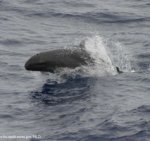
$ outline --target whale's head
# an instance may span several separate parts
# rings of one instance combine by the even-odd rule
[[[46,71],[53,72],[53,68],[54,69],[52,65],[50,69],[49,67],[49,63],[46,59],[44,55],[45,54],[37,54],[33,56],[25,63],[25,66],[24,66],[26,70],[33,71]]]

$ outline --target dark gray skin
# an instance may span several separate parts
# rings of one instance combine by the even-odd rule
[[[70,68],[74,68],[78,67],[82,65],[86,65],[93,62],[89,54],[83,50],[81,49],[76,49],[72,50],[68,49],[57,49],[59,50],[54,50],[37,54],[33,56],[26,62],[25,66],[26,70],[37,71],[41,71],[54,72],[56,68],[62,68],[66,67]]]
[[[73,49],[75,50],[67,49],[62,49],[54,50],[46,52],[44,52],[37,54],[33,56],[26,62],[25,67],[26,70],[35,71],[49,72],[54,73],[57,68],[62,68],[66,67],[71,68],[73,69],[82,65],[94,64],[94,58],[93,60],[90,56],[84,49],[80,48],[78,49]],[[116,67],[116,71],[119,73],[122,73],[118,67]]]

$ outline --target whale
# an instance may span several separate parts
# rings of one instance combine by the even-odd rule
[[[78,67],[82,65],[87,65],[94,62],[92,58],[91,59],[89,52],[88,54],[85,50],[79,49],[56,49],[58,50],[53,50],[45,52],[42,52],[35,55],[30,58],[25,64],[25,69],[31,71],[38,71],[49,72],[54,73],[57,68],[65,68],[65,67],[74,69],[74,68]]]
[[[85,65],[93,64],[94,66],[94,60],[90,55],[90,54],[83,49],[81,48],[77,48],[79,49],[61,49],[53,50],[45,52],[42,52],[35,55],[30,58],[25,64],[25,69],[31,71],[35,71],[48,72],[55,73],[56,69],[61,68],[69,68],[73,69],[80,66]],[[120,70],[119,67],[115,67],[117,73],[122,73],[124,72]],[[103,61],[105,60],[101,59],[102,62],[105,62]]]

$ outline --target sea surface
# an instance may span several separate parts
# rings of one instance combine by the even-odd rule
[[[9,141],[21,141],[25,140],[30,141],[150,141],[150,0],[67,0],[0,0],[0,140]],[[24,66],[25,62],[33,55],[40,52],[63,48],[70,48],[68,49],[78,48],[82,42],[85,48],[95,60],[95,65],[82,66],[75,69],[66,68],[58,70],[55,74],[48,73],[25,71]],[[117,74],[113,66],[118,67],[125,73]],[[99,61],[102,59],[105,60],[105,64]]]

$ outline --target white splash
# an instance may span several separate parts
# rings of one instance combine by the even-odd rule
[[[117,74],[116,68],[114,67],[110,58],[107,52],[105,43],[103,38],[99,36],[92,36],[94,37],[89,37],[84,40],[84,46],[86,51],[90,54],[93,59],[94,57],[94,66],[88,66],[88,68],[86,68],[87,72],[91,74],[92,75],[96,75],[100,76],[109,74],[113,75]]]

